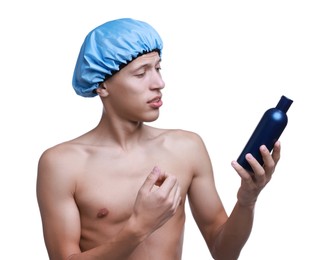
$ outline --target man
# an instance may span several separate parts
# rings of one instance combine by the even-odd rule
[[[272,155],[265,146],[259,147],[265,164],[261,165],[248,153],[247,159],[254,173],[249,173],[233,160],[232,165],[241,178],[241,185],[238,191],[236,205],[228,218],[216,189],[210,159],[203,142],[197,134],[188,131],[159,129],[143,123],[157,120],[162,102],[162,90],[165,85],[160,73],[160,64],[162,52],[162,41],[157,32],[147,23],[131,19],[118,19],[101,25],[90,32],[85,39],[78,58],[73,77],[73,85],[77,94],[86,97],[99,96],[104,107],[100,122],[97,127],[77,138],[57,145],[46,150],[39,160],[37,187],[37,196],[43,224],[44,237],[49,256],[53,260],[97,259],[124,260],[180,260],[182,255],[182,247],[185,218],[185,202],[187,197],[194,217],[214,259],[237,259],[251,232],[253,221],[255,204],[260,192],[270,180],[280,156],[280,144],[276,142]]]

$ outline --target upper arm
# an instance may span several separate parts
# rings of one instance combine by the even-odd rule
[[[188,197],[191,210],[194,218],[204,238],[209,245],[212,245],[213,241],[221,227],[227,219],[227,215],[224,208],[216,188],[214,179],[212,166],[210,158],[206,148],[203,142],[199,136],[196,136],[195,141],[195,145],[192,149],[193,161],[194,166],[193,171],[194,175],[188,192]]]
[[[79,244],[80,234],[80,223],[79,212],[77,208],[73,194],[75,189],[75,182],[66,159],[57,152],[53,150],[49,150],[43,153],[39,161],[37,183],[37,197],[42,220],[43,230],[45,242],[50,258],[51,259],[65,259],[72,254],[80,252]]]

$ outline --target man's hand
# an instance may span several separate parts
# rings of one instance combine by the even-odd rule
[[[135,203],[132,216],[135,220],[135,222],[138,226],[141,233],[147,236],[156,230],[169,220],[176,212],[181,201],[180,191],[180,187],[175,176],[170,176],[163,174],[157,166],[152,171],[148,176],[138,193]]]
[[[246,158],[253,170],[253,173],[250,173],[240,166],[237,162],[233,161],[232,164],[233,167],[241,177],[241,186],[238,192],[238,201],[240,204],[245,206],[254,205],[260,192],[266,185],[270,181],[275,170],[275,168],[280,158],[280,151],[281,149],[279,141],[277,141],[274,146],[273,153],[271,154],[264,144],[260,147],[260,151],[264,162],[261,166],[256,159],[250,154],[246,154]]]

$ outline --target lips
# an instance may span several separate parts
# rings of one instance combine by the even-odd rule
[[[147,102],[150,103],[157,102],[161,100],[161,97],[156,97],[154,98]]]
[[[158,97],[155,97],[147,102],[152,108],[157,108],[161,107],[163,103],[161,99],[161,96],[156,96]]]

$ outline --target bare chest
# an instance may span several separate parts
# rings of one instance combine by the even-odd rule
[[[79,173],[77,178],[75,199],[81,214],[81,217],[90,220],[103,221],[111,225],[126,221],[132,213],[133,207],[139,190],[155,165],[168,174],[177,176],[179,182],[182,188],[182,193],[185,198],[191,178],[191,174],[180,157],[172,154],[158,151],[150,151],[148,152],[141,152],[129,154],[116,155],[105,153],[96,153],[89,157],[83,168],[78,169]]]

